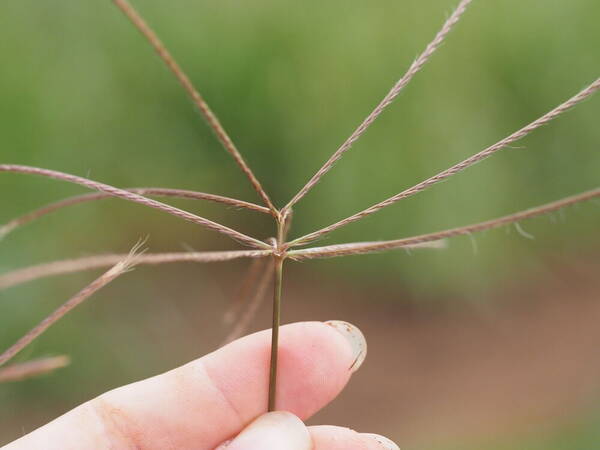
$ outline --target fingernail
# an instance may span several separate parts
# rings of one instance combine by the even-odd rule
[[[367,433],[361,433],[362,435],[367,437],[375,441],[380,445],[382,449],[391,450],[400,450],[399,446],[389,439],[383,436],[375,434]]]
[[[336,320],[324,322],[339,332],[347,341],[350,345],[353,353],[353,363],[349,368],[354,374],[362,364],[366,358],[367,350],[367,345],[365,337],[357,327],[347,322]]]

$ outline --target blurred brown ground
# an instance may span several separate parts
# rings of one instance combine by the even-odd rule
[[[340,296],[341,286],[327,286],[328,292],[320,291],[329,301],[299,301],[315,297],[309,288],[320,282],[294,288],[295,300],[287,307],[301,318],[342,318],[358,324],[367,336],[369,345],[368,358],[344,395],[316,418],[316,422],[330,422],[360,424],[360,429],[386,433],[409,448],[424,448],[434,443],[489,438],[507,433],[524,433],[562,421],[568,421],[600,399],[600,283],[600,259],[570,265],[555,263],[554,278],[534,280],[528,285],[507,286],[492,296],[490,303],[467,306],[457,298],[454,307],[452,299],[445,299],[444,308],[438,305],[427,310],[417,307],[403,307],[400,302],[383,303],[379,300],[393,297],[386,285],[380,292],[350,291]],[[364,306],[367,298],[373,307]]]
[[[479,304],[467,304],[460,299],[444,298],[443,302],[419,303],[398,292],[398,286],[388,285],[353,287],[297,266],[287,279],[284,310],[285,321],[343,319],[357,324],[367,336],[369,347],[368,358],[343,394],[310,422],[341,424],[363,431],[383,433],[403,444],[403,448],[424,449],[443,442],[488,440],[505,433],[526,433],[572,419],[600,399],[600,279],[600,258],[567,262],[547,260],[552,276],[530,281],[525,285],[506,285]],[[221,286],[223,292],[179,292],[180,284],[193,279],[194,266],[186,266],[163,276],[155,296],[171,299],[134,324],[166,370],[176,362],[183,362],[214,348],[226,332],[218,320],[224,309],[220,298],[229,296],[230,274],[223,271],[223,266],[216,270],[214,286]],[[15,412],[14,421],[1,424],[3,440],[8,440],[46,421],[72,405],[40,410],[33,404],[25,410]],[[127,370],[140,362],[123,363],[116,348],[113,355],[102,356],[104,361],[134,379],[154,374]],[[262,308],[252,329],[268,327],[269,301]],[[96,313],[116,321],[114,306]]]

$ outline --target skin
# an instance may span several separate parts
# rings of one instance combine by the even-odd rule
[[[3,450],[140,449],[144,450],[187,449],[267,450],[271,449],[290,450],[376,450],[398,448],[376,436],[358,433],[347,428],[328,426],[306,427],[303,422],[335,398],[347,384],[354,370],[355,352],[345,336],[333,327],[321,322],[303,322],[281,327],[279,357],[278,412],[265,414],[268,385],[268,372],[270,353],[270,329],[249,335],[199,359],[160,375],[112,390],[76,408],[44,426],[4,447]]]

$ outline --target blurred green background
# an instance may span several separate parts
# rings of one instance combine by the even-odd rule
[[[259,0],[251,3],[226,0],[219,2],[138,0],[134,3],[156,30],[206,98],[276,203],[281,206],[300,188],[380,100],[436,32],[456,1],[440,0],[298,2]],[[5,0],[0,7],[0,99],[1,162],[32,165],[84,176],[118,186],[156,186],[193,189],[256,201],[255,195],[228,155],[222,150],[174,79],[139,34],[109,1],[89,2]],[[573,95],[599,75],[600,3],[590,0],[507,0],[499,2],[476,1],[447,41],[390,108],[323,181],[295,209],[293,238],[323,227],[395,193],[501,139]],[[195,357],[219,344],[224,332],[217,324],[246,264],[238,262],[214,266],[142,268],[115,283],[17,357],[19,361],[48,354],[68,353],[74,364],[57,374],[25,382],[0,385],[0,444],[111,387],[160,372]],[[505,286],[520,286],[523,303],[529,286],[543,286],[574,267],[598,268],[600,245],[598,202],[521,224],[536,240],[527,240],[510,227],[475,236],[477,252],[469,238],[454,238],[443,251],[398,252],[290,265],[289,297],[302,299],[302,281],[318,277],[339,318],[345,318],[344,293],[365,293],[354,311],[375,334],[384,327],[369,317],[378,309],[438,316],[452,309],[485,311],[492,324]],[[510,148],[444,183],[331,235],[324,243],[398,238],[488,219],[597,187],[600,170],[600,99],[594,98]],[[214,250],[236,248],[228,239],[166,215],[113,199],[64,210],[15,232],[1,242],[0,269],[5,271],[44,261],[127,249],[146,234],[151,251]],[[475,425],[464,431],[414,432],[406,449],[469,448],[589,449],[598,439],[600,392],[590,388],[587,404],[569,414],[521,426],[518,420],[486,436]],[[0,292],[0,342],[4,348],[94,276],[89,273],[40,281]],[[78,187],[30,176],[0,175],[1,222],[34,208],[81,191]],[[267,217],[198,202],[172,201],[182,207],[263,239],[275,234]],[[600,300],[600,284],[588,273],[568,280],[572,287],[591,282],[589,298]],[[327,318],[323,309],[295,311],[291,306],[285,321]],[[373,431],[390,434],[402,444],[405,430],[400,419]],[[358,429],[370,424],[357,415],[348,418],[326,415]],[[425,414],[432,423],[444,423],[450,413],[433,409]],[[386,399],[375,407],[394,411],[404,409]],[[559,300],[577,304],[575,290]],[[318,282],[309,295],[320,297]]]

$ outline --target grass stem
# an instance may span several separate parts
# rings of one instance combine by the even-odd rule
[[[268,412],[275,411],[276,405],[277,370],[278,362],[279,329],[281,314],[281,307],[283,264],[284,258],[279,256],[275,256],[275,277],[273,303],[272,328],[271,350],[270,367],[268,406]]]

